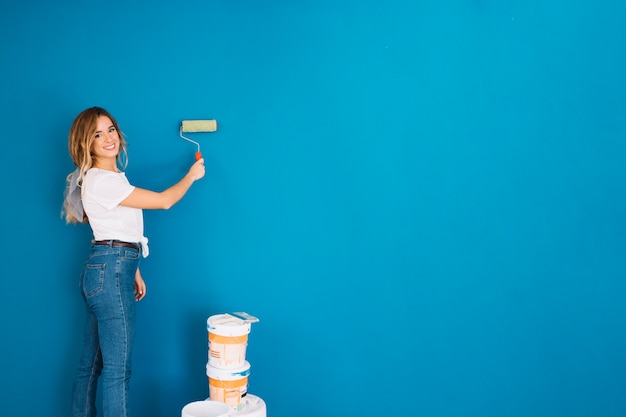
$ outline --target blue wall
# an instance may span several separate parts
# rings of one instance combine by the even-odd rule
[[[250,392],[265,399],[271,417],[418,416],[626,416],[625,250],[626,104],[626,3],[619,1],[412,1],[276,1],[80,2],[4,2],[0,16],[2,163],[2,252],[5,271],[0,279],[2,415],[67,416],[83,317],[77,281],[91,236],[88,226],[67,227],[59,217],[65,175],[72,170],[65,137],[75,115],[88,106],[103,105],[116,116],[130,143],[129,179],[139,186],[160,190],[179,179],[193,160],[194,147],[177,136],[182,119],[217,118],[220,131],[200,138],[208,173],[172,210],[144,213],[152,254],[141,263],[149,294],[140,304],[132,389],[133,417],[178,417],[184,404],[206,397],[206,320],[211,314],[244,310],[261,318],[249,337]]]

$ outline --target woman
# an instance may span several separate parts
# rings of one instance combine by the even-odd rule
[[[115,119],[105,109],[94,107],[85,110],[76,117],[69,132],[69,153],[77,169],[69,176],[64,205],[65,218],[68,223],[88,222],[93,232],[91,251],[82,271],[80,285],[87,309],[87,316],[81,357],[73,389],[73,417],[92,417],[96,415],[95,398],[98,379],[102,375],[102,405],[104,417],[126,417],[128,413],[128,385],[131,372],[131,358],[135,329],[135,302],[145,298],[146,286],[139,268],[140,251],[144,258],[148,255],[148,241],[144,234],[142,209],[168,209],[181,199],[195,181],[200,179],[205,175],[204,160],[200,159],[192,165],[188,172],[179,182],[162,192],[155,192],[130,185],[123,171],[127,162],[126,142]]]

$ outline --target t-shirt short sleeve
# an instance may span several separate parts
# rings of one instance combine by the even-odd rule
[[[99,177],[93,185],[94,194],[99,195],[99,201],[107,210],[111,210],[118,205],[131,194],[135,187],[128,182],[124,176],[113,174],[115,175],[107,175]]]

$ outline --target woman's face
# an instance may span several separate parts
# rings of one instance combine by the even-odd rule
[[[92,145],[92,153],[96,159],[116,158],[119,152],[120,138],[118,132],[110,118],[106,116],[98,116],[96,131],[94,135],[94,141]]]

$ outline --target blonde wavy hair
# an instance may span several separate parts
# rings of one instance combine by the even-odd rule
[[[128,159],[127,150],[127,142],[115,118],[106,110],[100,107],[91,107],[81,112],[74,120],[69,132],[68,141],[68,146],[69,154],[74,164],[79,170],[79,176],[78,183],[81,184],[85,174],[94,164],[94,160],[92,152],[92,148],[97,127],[97,121],[99,117],[104,116],[108,117],[112,122],[119,135],[120,142],[119,147],[120,150],[117,156],[117,164],[119,169],[123,171],[126,168]],[[76,219],[69,209],[69,200],[66,195],[64,201],[62,213],[67,223],[87,223],[88,219],[86,214],[83,215],[83,219]],[[71,175],[68,175],[68,182]]]

